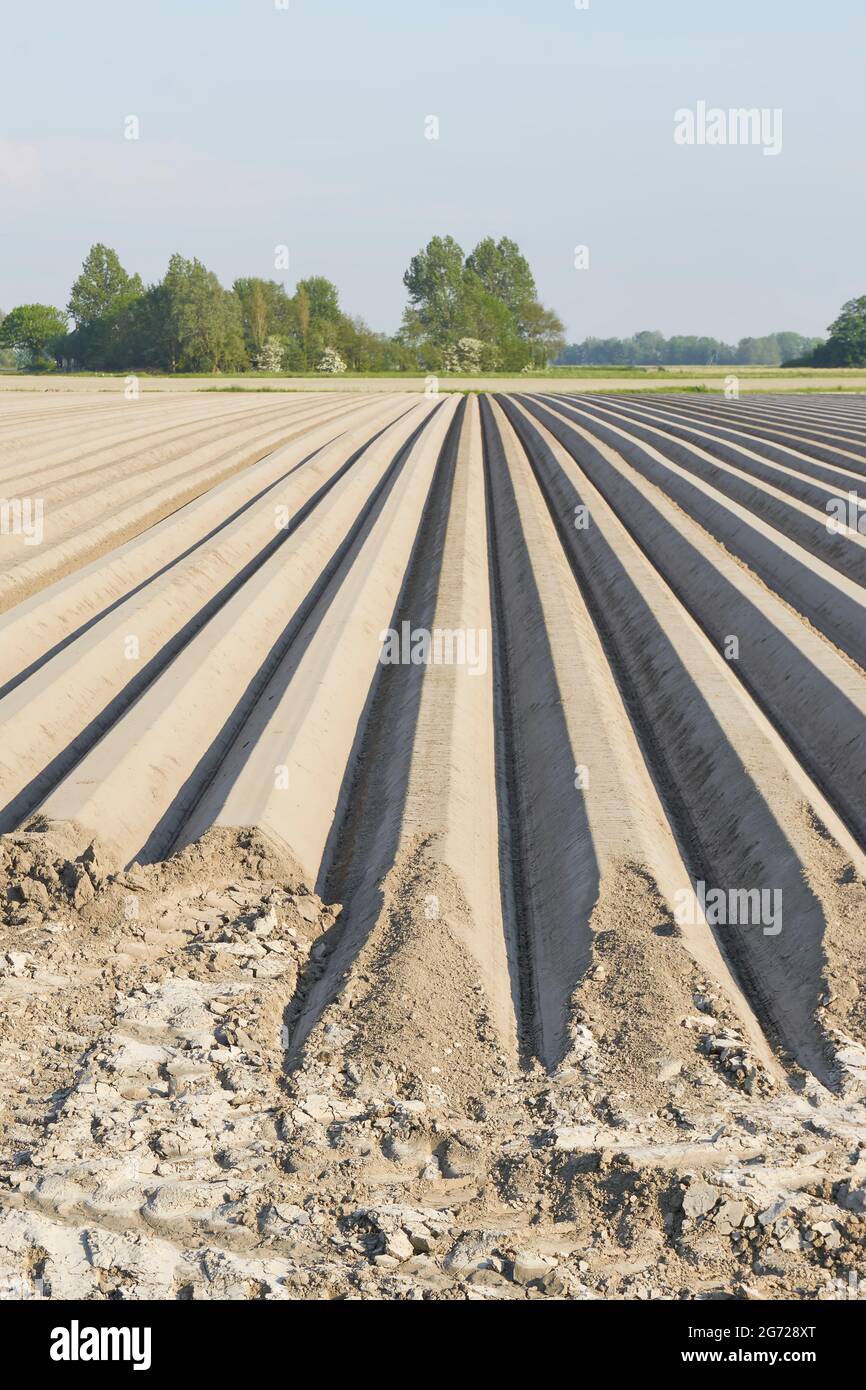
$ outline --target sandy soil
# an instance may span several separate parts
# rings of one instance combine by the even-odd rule
[[[852,1298],[866,1279],[866,706],[863,535],[827,531],[826,500],[862,488],[866,466],[866,407],[855,398],[560,398],[546,391],[474,398],[308,393],[297,397],[5,395],[0,402],[0,494],[44,500],[44,536],[33,546],[8,523],[0,537],[0,856],[5,884],[0,926],[0,1294],[68,1298]],[[383,635],[439,634],[454,659],[382,664]],[[703,888],[741,896],[766,915],[729,923],[704,910]]]

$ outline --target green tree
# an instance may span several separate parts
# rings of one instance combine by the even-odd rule
[[[313,276],[298,282],[297,291],[303,290],[309,303],[310,321],[314,327],[325,324],[335,324],[341,317],[337,287],[325,277]]]
[[[177,367],[181,349],[172,324],[168,291],[162,283],[148,287],[143,296],[133,304],[124,319],[123,360],[125,366],[172,372]]]
[[[644,365],[654,364],[663,360],[662,356],[665,340],[663,334],[658,331],[643,330],[634,335],[634,341],[637,355],[635,360]]]
[[[293,303],[294,314],[297,326],[297,339],[301,368],[306,369],[308,365],[308,357],[311,319],[311,314],[309,297],[302,281],[297,287]]]
[[[188,260],[176,254],[171,257],[163,285],[168,330],[166,340],[170,353],[172,370],[219,371],[242,368],[248,364],[243,338],[242,312],[239,299],[221,286],[217,276],[196,259]]]
[[[43,361],[49,356],[50,350],[56,341],[65,337],[67,330],[66,316],[57,308],[40,304],[27,304],[16,307],[4,318],[0,330],[0,346],[8,347],[25,354],[35,362]]]
[[[790,360],[801,358],[815,351],[821,341],[812,337],[807,337],[793,331],[783,331],[775,334],[780,354],[780,360],[784,363]]]
[[[524,337],[530,348],[532,364],[541,368],[558,356],[565,346],[564,325],[555,312],[535,301],[524,304],[522,312]]]
[[[337,287],[324,276],[312,276],[298,282],[294,299],[294,316],[299,346],[302,351],[305,369],[317,369],[319,360],[327,349],[336,349],[339,338],[345,334],[348,321],[340,309]]]
[[[336,334],[335,346],[352,371],[371,372],[410,370],[418,370],[418,361],[411,348],[384,334],[376,333],[359,317],[351,318],[343,315]]]
[[[735,363],[739,365],[758,365],[768,362],[768,343],[766,339],[751,337],[744,337],[738,344],[735,357]]]
[[[14,351],[11,347],[0,347],[0,368],[5,369],[13,369],[17,366],[17,362]],[[0,330],[2,330],[2,324],[5,316],[0,309]],[[2,341],[2,331],[0,331],[0,341]]]
[[[409,294],[411,307],[403,326],[411,339],[428,339],[434,347],[443,348],[461,336],[466,326],[461,319],[465,298],[464,253],[451,236],[431,238],[426,248],[413,257],[403,279]]]
[[[829,340],[816,349],[812,357],[813,364],[818,366],[855,367],[866,365],[866,295],[846,301],[837,319],[829,326]]]
[[[130,276],[122,265],[116,251],[98,242],[90,250],[84,260],[81,273],[73,284],[67,309],[77,328],[87,327],[116,314],[143,293],[143,285],[138,274]]]
[[[245,278],[234,281],[233,291],[241,306],[244,337],[248,355],[253,358],[260,354],[268,339],[275,336],[282,337],[292,332],[292,316],[289,298],[282,283],[255,278]]]
[[[494,370],[498,367],[521,367],[525,359],[525,350],[521,344],[513,317],[505,304],[486,290],[475,274],[467,270],[460,303],[458,334],[450,339],[446,353],[446,366],[455,360],[466,359],[466,354],[458,351],[455,358],[455,349],[465,339],[475,340],[483,345],[479,355],[482,365],[478,370]]]
[[[458,346],[467,339],[483,345],[471,351],[483,362],[485,371],[497,367],[518,370],[532,362],[540,366],[564,347],[563,326],[556,313],[539,303],[532,271],[516,243],[508,238],[481,240],[466,260],[460,247],[452,237],[435,237],[412,260],[403,278],[411,301],[404,314],[400,337],[403,344],[417,352],[425,365],[448,369],[453,363],[468,359],[466,351]]]
[[[122,265],[116,251],[98,242],[90,249],[71,291],[67,311],[76,324],[64,347],[65,355],[86,366],[101,369],[122,368],[126,363],[128,318],[131,308],[144,292],[141,280],[137,274],[129,275]]]
[[[533,305],[537,298],[536,286],[529,264],[514,241],[504,237],[497,243],[490,237],[479,242],[467,259],[465,268],[477,276],[488,293],[505,305],[518,324],[525,306]]]
[[[269,319],[268,304],[261,279],[253,279],[245,281],[236,281],[233,288],[241,304],[243,326],[249,350],[252,355],[261,352],[265,343],[269,336]]]

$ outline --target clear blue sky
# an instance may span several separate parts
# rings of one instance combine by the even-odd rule
[[[242,273],[288,280],[319,272],[338,283],[344,308],[386,331],[397,327],[405,300],[401,277],[411,255],[435,233],[452,233],[468,251],[483,235],[512,235],[530,258],[542,297],[565,318],[570,339],[645,329],[709,333],[728,339],[785,328],[822,333],[844,299],[866,292],[865,0],[595,0],[582,12],[569,0],[290,0],[283,11],[271,0],[154,0],[134,5],[112,0],[43,0],[27,5],[4,1],[0,112],[0,305],[7,310],[21,301],[64,302],[89,244],[104,240],[149,282],[161,278],[172,251],[198,256],[228,284]],[[673,112],[703,100],[712,106],[783,108],[783,150],[776,159],[753,147],[679,147],[673,141]],[[273,270],[273,246],[290,247],[289,276]],[[123,139],[123,121],[133,113],[142,125],[138,143]],[[590,270],[573,269],[573,247],[590,246]],[[441,121],[439,141],[424,139],[424,118],[434,113]]]

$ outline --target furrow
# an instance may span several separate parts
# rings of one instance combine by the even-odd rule
[[[583,425],[598,442],[612,449],[749,568],[756,575],[861,667],[866,669],[866,602],[861,584],[850,579],[752,512],[750,508],[728,497],[713,484],[698,477],[653,446],[643,443],[629,430],[601,421],[588,409],[557,409],[557,416]],[[823,523],[815,518],[814,531],[829,537]],[[842,535],[832,538],[842,544],[854,544],[849,537]],[[548,419],[555,418],[550,411],[533,403],[532,410],[543,410]]]
[[[826,961],[824,950],[833,893],[815,891],[821,872],[820,837],[803,806],[812,806],[844,840],[844,830],[815,787],[806,787],[801,769],[762,717],[736,677],[631,536],[637,528],[644,540],[643,518],[633,509],[617,516],[590,480],[582,453],[581,466],[533,416],[537,412],[505,400],[503,406],[527,450],[572,565],[588,597],[658,787],[676,826],[690,864],[702,881],[724,892],[761,889],[780,907],[778,923],[726,925],[725,949],[761,1022],[794,1059],[821,1079],[830,1079],[829,1046],[818,1019]],[[583,531],[573,529],[576,506],[588,506],[591,524]]]
[[[353,440],[411,409],[411,401],[397,396],[369,399],[337,418],[325,416],[322,424],[311,423],[297,441],[273,451],[247,469],[219,483],[134,538],[37,593],[0,616],[0,698],[59,649],[81,635],[93,622],[177,565],[198,548],[215,540],[245,512],[262,501],[274,510],[267,514],[268,530],[275,525],[277,502],[285,504],[281,496],[274,497],[271,492],[321,450],[352,434]],[[292,485],[304,486],[307,480],[296,477]]]
[[[658,891],[671,912],[678,895],[688,891],[691,878],[655,790],[593,618],[524,447],[499,405],[484,405],[491,499],[495,527],[509,716],[512,800],[520,850],[520,945],[530,955],[533,1019],[525,1019],[527,1036],[535,1036],[537,1053],[549,1067],[562,1062],[579,1037],[571,998],[591,968],[597,934],[616,929],[618,900],[633,895],[632,910],[641,911],[645,936],[640,948],[650,955],[664,929],[664,908],[654,921],[653,893]],[[724,988],[736,1006],[755,1047],[766,1060],[770,1056],[759,1027],[707,925],[696,910],[694,926],[684,933],[684,945],[700,968]]]
[[[771,592],[764,588],[713,539],[610,447],[579,426],[563,428],[555,416],[537,416],[577,462],[720,653],[727,653],[730,670],[741,680],[859,844],[866,845],[866,683],[858,669],[850,665]]]
[[[397,455],[380,447],[369,471],[360,463],[342,474],[332,488],[327,507],[314,508],[183,647],[167,667],[38,808],[51,820],[72,821],[100,836],[118,860],[155,859],[167,853],[195,803],[212,778],[228,746],[351,547],[357,543],[393,464],[399,465],[407,425],[398,423]],[[153,748],[161,750],[157,764],[150,755]]]
[[[371,443],[371,420],[321,449],[302,469],[297,465],[204,544],[194,547],[123,601],[115,604],[0,700],[0,726],[3,732],[0,776],[4,796],[0,824],[7,829],[19,823],[160,674],[204,625],[247,584],[313,509],[324,504],[334,486]],[[376,412],[375,421],[384,427],[385,447],[395,447],[424,422],[429,406],[414,407],[389,430],[394,409]],[[64,701],[57,705],[57,688],[64,689]]]
[[[140,496],[118,506],[114,511],[100,505],[94,517],[91,508],[74,507],[68,512],[66,533],[53,541],[53,527],[64,523],[57,517],[46,516],[46,541],[0,573],[0,613],[34,593],[138,535],[228,477],[246,470],[275,450],[273,443],[243,452],[230,451],[179,476],[170,476],[161,485],[149,488]],[[281,433],[277,447],[282,447],[306,434],[310,421],[305,421]],[[29,542],[13,535],[6,538],[7,547],[13,546],[19,554]],[[324,410],[323,418],[333,418],[331,412]]]

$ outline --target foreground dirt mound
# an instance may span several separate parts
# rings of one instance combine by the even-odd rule
[[[423,842],[402,855],[382,885],[380,910],[372,930],[354,955],[349,972],[339,972],[342,954],[341,927],[334,928],[335,941],[322,947],[334,953],[321,999],[336,991],[311,1035],[304,1034],[304,1056],[318,1055],[334,1026],[351,1025],[351,1039],[345,1043],[346,1060],[395,1075],[413,1076],[461,1108],[507,1071],[507,1061],[492,1022],[486,993],[475,959],[464,943],[473,935],[471,912],[452,873],[427,855]],[[301,1026],[309,1003],[305,999],[297,1014]],[[351,919],[345,929],[352,935]]]
[[[9,1078],[0,1131],[0,1284],[8,1297],[468,1298],[748,1296],[851,1297],[861,1275],[866,1192],[862,1102],[835,1100],[826,1093],[750,1096],[688,1019],[701,1019],[717,1034],[726,1028],[721,1003],[696,994],[650,880],[634,866],[625,867],[612,901],[599,903],[593,966],[575,995],[573,1051],[554,1074],[508,1061],[491,1028],[483,990],[460,938],[472,925],[455,882],[417,847],[384,883],[379,915],[346,977],[332,978],[342,927],[340,909],[322,903],[268,844],[244,832],[216,834],[162,864],[111,873],[70,828],[44,827],[0,840],[0,856],[10,875],[0,950],[0,1058]],[[329,999],[298,1048],[293,1035],[317,984]],[[21,884],[48,877],[49,902],[36,909]],[[79,869],[91,880],[93,895],[74,907]]]
[[[774,1081],[751,1055],[733,1008],[717,985],[709,985],[683,947],[680,931],[650,875],[638,865],[625,863],[605,886],[592,916],[593,962],[572,1000],[572,1047],[564,1068],[573,1060],[585,1063],[591,1058],[595,1073],[610,1085],[623,1086],[633,1101],[653,1106],[668,1094],[666,1088],[676,1076],[698,1081],[706,1058],[715,1063],[727,1080],[751,1094],[757,1089],[766,1093],[774,1089]]]

